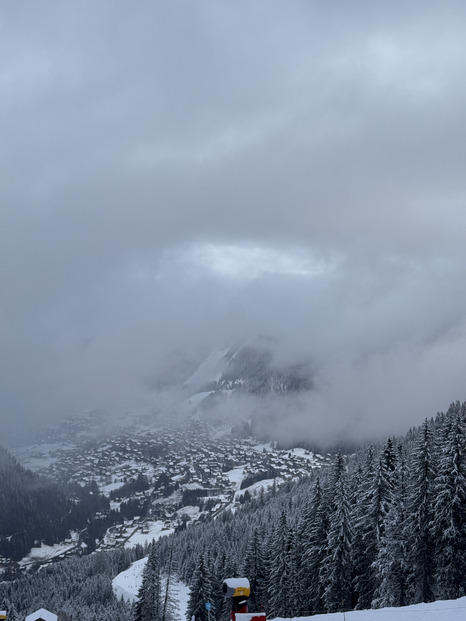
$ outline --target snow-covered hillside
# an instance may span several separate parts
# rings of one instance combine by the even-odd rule
[[[136,601],[138,592],[142,583],[142,575],[148,558],[146,557],[135,562],[126,570],[117,575],[112,582],[113,589],[118,599],[122,598],[126,601],[132,602]],[[170,589],[173,600],[175,603],[175,609],[176,621],[185,621],[186,617],[186,613],[190,590],[187,585],[179,581],[175,581]]]
[[[294,618],[293,621],[464,621],[466,617],[466,597],[455,600],[443,600],[427,604],[420,604],[395,608],[384,608],[372,610],[352,611],[341,613],[333,613]],[[142,573],[148,558],[144,558],[132,564],[130,568],[117,576],[113,581],[113,589],[118,598],[122,597],[126,600],[135,601],[139,589],[142,582]],[[177,615],[177,621],[185,621],[187,604],[189,596],[189,588],[178,581],[174,587],[174,600],[178,604]],[[278,618],[272,621],[292,621],[291,619]]]
[[[466,617],[466,597],[455,600],[443,600],[428,604],[420,604],[396,608],[384,608],[373,610],[351,611],[343,613],[333,613],[297,618],[296,621],[463,621]],[[274,621],[291,621],[291,619],[284,619],[278,618]]]
[[[442,600],[427,604],[418,604],[404,607],[375,609],[314,615],[310,617],[284,618],[277,618],[269,621],[464,621],[466,617],[466,597],[453,600]],[[137,598],[137,594],[142,582],[142,573],[148,558],[144,558],[132,564],[130,568],[116,576],[113,581],[113,589],[118,598],[123,598],[132,602]],[[189,597],[189,587],[178,581],[173,587],[174,600],[178,605],[176,613],[177,621],[185,621],[187,605]]]

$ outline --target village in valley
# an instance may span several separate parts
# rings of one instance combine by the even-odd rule
[[[302,448],[284,450],[277,448],[276,443],[262,443],[252,437],[235,437],[228,427],[220,432],[204,421],[192,420],[183,426],[167,427],[157,431],[145,425],[133,425],[132,429],[120,429],[113,435],[99,435],[96,428],[98,417],[88,415],[71,419],[56,426],[44,429],[41,441],[32,445],[18,447],[15,452],[17,458],[27,468],[59,481],[92,487],[109,499],[109,512],[94,517],[103,521],[113,516],[113,522],[96,541],[96,550],[105,550],[122,546],[142,545],[198,521],[213,519],[221,513],[286,483],[300,479],[330,461],[330,455],[322,456]],[[83,545],[77,533],[73,533],[71,539],[59,545],[36,547],[20,564],[24,567],[47,562],[82,552]]]

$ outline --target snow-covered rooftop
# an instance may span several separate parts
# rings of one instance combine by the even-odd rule
[[[41,619],[44,621],[57,621],[58,617],[57,615],[43,608],[42,608],[32,613],[26,617],[25,621],[36,621]]]

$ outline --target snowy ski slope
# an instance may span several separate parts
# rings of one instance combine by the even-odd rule
[[[418,604],[405,607],[391,608],[385,608],[374,610],[352,611],[344,613],[337,613],[317,615],[309,617],[301,617],[298,621],[461,621],[466,620],[466,597],[455,600],[443,600],[428,604]],[[289,619],[277,619],[274,621],[292,621]]]
[[[344,613],[335,613],[316,615],[309,617],[302,617],[293,619],[285,618],[271,619],[267,621],[462,621],[466,620],[466,597],[455,600],[443,600],[427,604],[419,604],[403,607],[356,611],[351,611]],[[113,581],[113,588],[117,596],[130,601],[134,601],[142,581],[142,574],[147,558],[145,558],[132,564],[130,568],[117,576]],[[189,587],[179,582],[175,585],[174,598],[180,605],[176,615],[176,621],[185,621],[187,604],[189,597]]]

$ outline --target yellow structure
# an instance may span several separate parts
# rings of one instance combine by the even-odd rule
[[[250,595],[250,589],[249,587],[245,587],[239,586],[238,588],[237,586],[232,597],[249,597]]]
[[[250,595],[250,584],[248,579],[244,578],[231,578],[225,580],[223,584],[223,592],[226,597],[234,598],[235,597],[244,597],[248,598]]]

